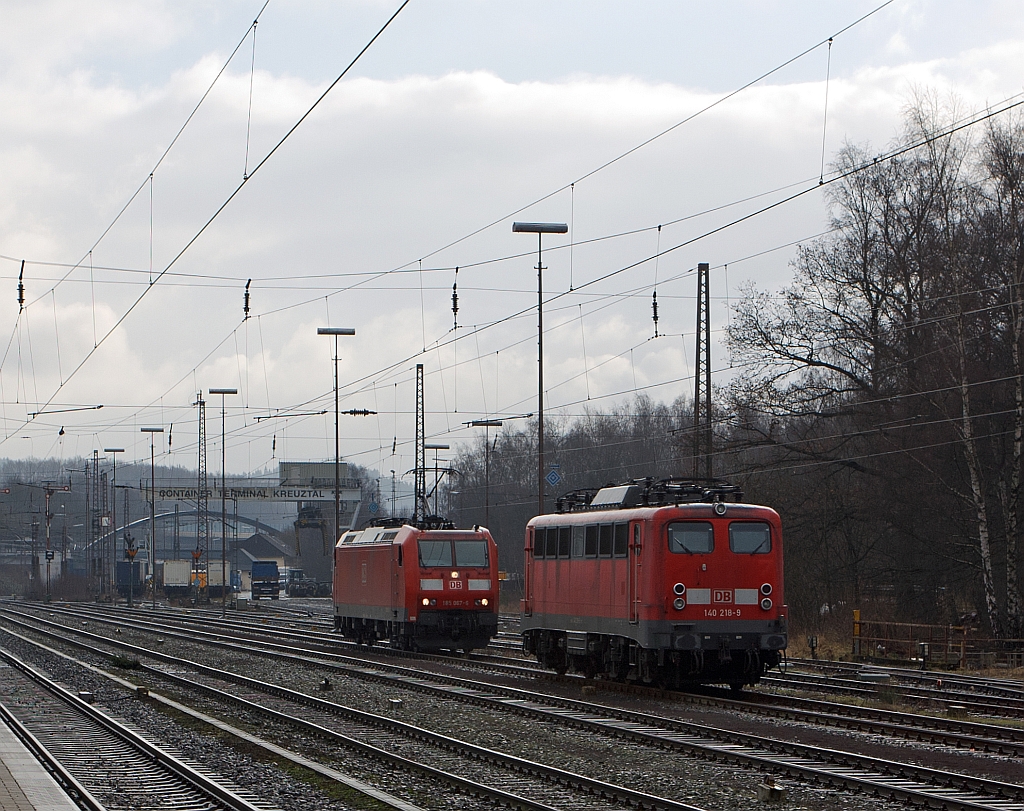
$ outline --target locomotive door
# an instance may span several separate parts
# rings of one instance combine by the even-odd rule
[[[631,554],[628,560],[628,571],[629,623],[638,625],[639,619],[639,613],[640,596],[639,592],[640,582],[640,572],[642,544],[642,524],[638,522],[631,525],[632,539],[630,546]]]
[[[526,541],[524,572],[523,613],[526,616],[532,616],[533,582],[533,570],[534,562],[533,547],[536,535],[535,528],[527,528]]]
[[[390,597],[390,605],[392,618],[398,618],[398,609],[400,604],[399,585],[401,579],[399,569],[402,565],[402,554],[403,548],[401,544],[395,544],[392,540],[391,553],[391,574]]]

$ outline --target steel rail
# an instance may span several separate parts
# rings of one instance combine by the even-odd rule
[[[1009,728],[915,715],[863,709],[835,703],[818,702],[818,712],[769,705],[762,709],[753,701],[684,694],[688,701],[755,712],[781,715],[813,723],[827,721],[830,726],[844,725],[848,728],[864,730],[866,724],[874,723],[872,731],[899,733],[909,740],[921,740],[921,729],[930,729],[933,742],[979,748],[988,751],[1013,755],[1018,753],[1024,744],[1024,733]],[[609,682],[599,682],[604,689],[664,695],[653,688]],[[531,676],[549,673],[545,670],[503,663],[500,667],[503,672]],[[449,662],[450,658],[427,654],[415,654],[413,658]],[[377,652],[409,659],[407,652],[381,648]],[[814,700],[775,696],[775,700],[796,703],[806,703]],[[295,648],[288,646],[276,646],[283,649],[286,655],[294,655]],[[207,633],[216,637],[216,644],[225,644],[222,634]],[[305,637],[297,632],[288,632],[288,636],[305,641]],[[329,646],[326,655],[339,656],[333,649]],[[112,622],[104,615],[100,615],[100,622]],[[875,695],[874,690],[867,690],[865,694],[871,698]],[[986,732],[992,737],[986,739],[981,734]],[[467,660],[460,658],[458,662],[464,665]],[[843,724],[843,716],[849,720]],[[967,728],[969,732],[956,730]]]
[[[1012,728],[858,707],[832,702],[824,702],[796,697],[763,695],[763,700],[725,698],[694,694],[682,694],[690,702],[736,709],[837,727],[899,735],[909,740],[922,740],[922,732],[928,731],[930,742],[1016,756],[1024,755],[1024,732]],[[513,664],[515,660],[493,661],[500,657],[474,654],[469,663],[485,663],[490,667],[497,665],[504,672],[526,676],[551,675],[548,671],[534,666]],[[610,682],[596,682],[601,688],[663,696],[664,692],[654,688]],[[308,652],[308,635],[287,628],[273,633],[304,642]],[[451,658],[428,654],[411,654],[412,658],[449,662]],[[410,659],[409,652],[380,648],[376,652]],[[865,697],[874,697],[878,694],[871,688],[864,688]],[[247,627],[243,633],[252,633],[254,639],[266,638]],[[788,707],[770,701],[791,703],[798,706]],[[179,616],[174,618],[183,628],[187,626]],[[335,655],[336,643],[325,652]],[[457,663],[466,664],[466,658],[457,658]],[[294,648],[285,646],[286,652],[294,652]]]
[[[525,691],[488,685],[485,689],[515,696],[512,700],[464,694],[465,689],[480,690],[480,684],[445,676],[444,681],[461,684],[456,697],[475,702],[493,702],[500,706],[538,715],[555,716],[580,728],[601,729],[604,733],[700,753],[707,757],[784,771],[791,775],[836,785],[847,785],[925,806],[936,804],[965,809],[992,808],[993,797],[1024,797],[1024,787],[875,758],[762,738],[644,714],[630,712],[570,699],[544,698],[557,703],[569,712],[555,712],[538,704],[535,696]],[[984,793],[985,797],[970,798],[951,796],[953,783],[957,790]],[[926,786],[909,787],[899,784],[909,779],[930,781],[935,788],[926,790]],[[181,659],[145,649],[136,649],[142,654],[181,663]],[[862,774],[850,774],[849,769],[876,769],[883,780]],[[322,667],[326,663],[294,655],[293,660],[313,663]],[[711,746],[706,739],[710,733],[723,742]],[[596,713],[614,716],[615,723],[601,717],[585,717]],[[97,636],[101,641],[120,646],[127,644]],[[423,682],[426,674],[410,672],[411,676]],[[827,767],[821,765],[822,757],[838,765]],[[370,676],[379,680],[391,680],[382,673]],[[421,685],[419,689],[437,690],[436,685]],[[407,678],[402,680],[403,686],[417,686]],[[409,670],[391,665],[392,670]]]
[[[208,799],[213,799],[231,811],[266,811],[254,805],[219,783],[191,767],[62,687],[5,649],[0,648],[0,657],[6,661],[50,694],[68,706],[78,715],[86,718],[133,749],[141,753],[148,759]]]
[[[925,689],[933,688],[938,680],[943,681],[943,687],[940,691],[956,692],[958,688],[973,693],[980,691],[984,694],[1004,698],[1024,699],[1024,680],[1004,678],[996,678],[966,674],[961,671],[928,671],[875,663],[848,663],[800,658],[789,659],[791,665],[834,674],[848,674],[852,677],[864,671],[885,672]]]
[[[296,691],[167,654],[160,654],[155,658],[186,666],[208,677],[226,681],[337,716],[343,716],[359,723],[396,732],[406,737],[523,774],[541,778],[552,785],[576,787],[598,797],[609,797],[639,808],[663,811],[703,811],[695,806],[656,796],[502,753],[429,731],[401,721],[346,707]],[[312,733],[403,769],[418,772],[443,781],[471,794],[491,799],[503,804],[532,811],[555,811],[549,805],[459,776],[388,751],[327,727],[177,674],[141,663],[139,669],[191,691],[200,691],[221,701],[233,703],[259,715]],[[81,646],[104,655],[110,655],[87,646]]]
[[[0,703],[0,717],[16,736],[51,775],[64,792],[78,805],[87,811],[107,811],[106,807],[84,786],[74,776],[4,704]]]
[[[898,694],[909,700],[960,706],[972,709],[979,713],[1008,718],[1024,718],[1024,700],[974,693],[933,690],[890,683],[878,684],[852,679],[840,679],[833,676],[817,676],[792,672],[783,677],[774,675],[763,677],[762,681],[765,685],[782,689],[804,689],[812,691],[841,694],[865,698],[876,698],[880,689]]]

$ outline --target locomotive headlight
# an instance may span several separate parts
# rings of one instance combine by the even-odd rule
[[[475,605],[480,606],[482,603],[481,599],[476,599],[475,601]]]
[[[456,579],[457,579],[459,575],[458,571],[452,571],[451,574],[451,578]]]
[[[726,504],[723,502],[715,502],[713,509],[715,515],[719,516],[723,516],[726,514],[727,508]]]
[[[430,604],[430,600],[427,598],[423,598],[422,601],[422,605],[427,606]]]
[[[770,583],[764,583],[760,588],[762,595],[767,596],[771,594],[773,589]]]
[[[486,598],[482,598],[480,602],[482,606],[488,606],[490,601]]]
[[[435,606],[437,601],[435,600],[437,599],[430,599],[430,604],[431,606]]]
[[[685,601],[682,597],[678,597],[674,600],[673,605],[676,610],[682,610],[685,606]]]
[[[681,583],[676,583],[673,587],[673,593],[678,596],[682,596],[686,592],[686,588],[684,584],[680,582]]]
[[[771,609],[773,604],[771,599],[767,597],[762,599],[760,604],[762,609],[766,611]]]

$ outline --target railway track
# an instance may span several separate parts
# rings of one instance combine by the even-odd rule
[[[628,807],[674,811],[701,811],[695,806],[480,747],[385,716],[359,711],[313,696],[238,674],[169,656],[161,656],[171,668],[139,664],[138,670],[176,687],[182,694],[201,692],[206,700],[234,706],[267,721],[298,729],[303,733],[387,763],[403,771],[416,773],[449,784],[462,793],[495,801],[503,806],[538,811],[587,809],[615,811]],[[82,648],[101,655],[110,655],[94,647],[78,643]],[[185,665],[190,671],[186,676],[178,672]],[[21,641],[38,645],[24,636]],[[48,648],[51,653],[67,656]],[[88,662],[77,662],[87,668]]]
[[[990,676],[972,675],[959,671],[930,671],[880,664],[865,664],[827,661],[815,659],[798,658],[790,660],[791,665],[810,671],[816,671],[840,678],[855,678],[864,671],[885,672],[898,679],[899,683],[921,687],[997,696],[1015,699],[1024,699],[1024,683],[1021,679],[995,678]]]
[[[795,672],[790,672],[785,675],[770,675],[762,678],[762,683],[767,687],[779,690],[793,690],[817,692],[863,699],[877,699],[881,693],[891,699],[898,698],[902,701],[940,708],[946,711],[959,711],[1004,718],[1024,718],[1024,698],[1015,698],[946,689],[915,687],[890,682],[875,684],[858,679],[852,675],[848,678]]]
[[[603,689],[659,698],[669,697],[682,702],[742,711],[822,725],[898,736],[906,739],[1017,756],[1024,747],[1024,731],[1012,727],[978,723],[958,717],[939,717],[791,696],[751,693],[740,699],[712,687],[696,693],[666,693],[655,688],[608,682],[594,682]],[[368,662],[366,654],[374,653],[372,668],[385,666],[376,660],[376,655],[451,664],[450,657],[394,651],[388,648],[366,648],[347,643],[347,653],[339,653],[337,643],[329,636],[324,646],[310,646],[308,635],[292,630],[285,630],[283,637],[308,652],[339,656],[345,661]],[[561,677],[528,663],[485,656],[455,659],[459,665],[482,666],[489,670],[521,677],[542,678],[557,684],[584,684],[580,677]],[[224,641],[223,629],[204,632],[206,640],[214,645]],[[298,649],[292,644],[267,647],[268,652],[278,650],[287,655]],[[864,698],[877,699],[874,687],[861,685],[859,689]],[[985,711],[985,706],[953,704],[963,710]],[[114,624],[122,620],[112,620],[93,614],[92,619]],[[265,640],[266,634],[247,637],[253,640]],[[159,626],[162,632],[168,632],[166,626]],[[193,638],[196,633],[189,631],[188,638]],[[188,622],[181,624],[183,634]],[[207,628],[213,620],[206,620]]]
[[[652,747],[697,754],[702,757],[728,761],[827,784],[852,786],[905,802],[954,808],[1024,809],[1024,787],[843,752],[832,751],[669,719],[611,708],[602,705],[548,696],[538,697],[526,691],[481,684],[449,677],[450,691],[464,700],[489,704],[496,709],[531,715],[539,720],[554,721]],[[410,672],[395,675],[395,671],[409,670],[391,666],[391,676],[371,671],[364,675],[374,678],[391,678],[398,684],[439,691],[437,684],[426,684],[426,674]],[[138,649],[138,654],[161,657],[157,652]],[[107,639],[108,644],[125,644]]]
[[[156,809],[180,811],[268,811],[271,807],[246,797],[240,788],[223,783],[152,743],[130,727],[90,705],[85,697],[75,695],[0,647],[0,657],[7,671],[0,681],[0,715],[38,758],[42,759],[77,803],[93,811]]]
[[[951,716],[943,719],[906,713],[896,713],[837,702],[824,702],[781,693],[748,693],[745,700],[723,695],[712,687],[691,693],[673,693],[678,700],[777,715],[798,720],[865,731],[889,732],[911,740],[927,740],[986,751],[1016,753],[1018,748],[969,740],[978,731],[957,716],[971,715],[1010,718],[1024,718],[1024,708],[1019,708],[1013,701],[988,699],[958,692],[913,688],[901,691],[898,686],[885,686],[882,695],[877,685],[851,680],[836,682],[822,676],[802,679],[798,673],[785,677],[765,676],[764,685],[775,690],[804,690],[830,693],[877,704],[881,697],[914,703]],[[183,629],[199,625],[207,630],[213,640],[222,639],[225,630],[247,634],[252,639],[266,639],[271,633],[289,650],[296,645],[308,651],[315,648],[327,654],[345,650],[359,657],[372,651],[375,656],[451,663],[452,657],[394,650],[385,646],[366,647],[341,639],[333,632],[297,628],[295,621],[284,624],[260,624],[235,618],[223,619],[211,612],[182,616],[180,612],[158,611],[153,617]],[[456,657],[459,663],[519,677],[539,678],[556,683],[580,682],[578,677],[560,677],[527,659],[486,653],[474,653],[467,657]],[[605,690],[643,695],[665,696],[656,688],[614,682],[596,681],[595,685]],[[96,618],[111,622],[109,613],[94,611]]]

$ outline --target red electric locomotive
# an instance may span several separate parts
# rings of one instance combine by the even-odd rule
[[[461,649],[465,651],[486,646],[497,629],[499,591],[496,544],[487,529],[458,530],[449,522],[433,521],[414,526],[409,524],[373,527],[344,533],[336,545],[333,589],[334,629],[363,644],[385,639],[394,647],[409,650]]]
[[[734,486],[671,480],[639,480],[631,484],[569,494],[558,501],[558,513],[534,517],[527,526],[522,630],[525,650],[561,673],[571,669],[586,674],[679,687],[703,683],[728,683],[734,690],[756,682],[769,668],[779,665],[787,645],[787,612],[783,597],[782,529],[778,513],[767,507],[742,503],[742,493]]]

